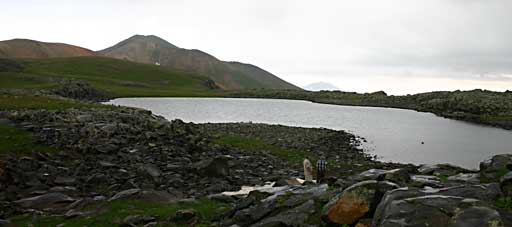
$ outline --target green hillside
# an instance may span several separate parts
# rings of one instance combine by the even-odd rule
[[[85,81],[97,88],[117,97],[134,96],[219,96],[221,93],[208,78],[194,74],[173,70],[159,66],[137,63],[121,60],[103,57],[73,57],[71,58],[57,58],[22,60],[0,60],[0,89],[50,89],[58,86],[61,81],[66,80],[80,80]]]

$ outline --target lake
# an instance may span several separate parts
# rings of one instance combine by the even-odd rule
[[[202,123],[210,122],[214,123],[225,122],[248,122],[307,127],[320,127],[350,132],[367,140],[362,146],[367,152],[378,156],[379,160],[405,163],[424,164],[449,163],[469,168],[477,169],[479,162],[495,154],[512,153],[512,131],[437,117],[433,114],[400,109],[369,107],[344,106],[312,103],[307,101],[267,99],[210,98],[121,98],[108,102],[113,104],[147,109],[170,120],[177,118],[187,122]]]

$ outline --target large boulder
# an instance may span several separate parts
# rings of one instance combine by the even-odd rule
[[[231,156],[225,155],[221,155],[214,158],[205,160],[199,162],[194,164],[194,167],[197,169],[200,174],[205,176],[212,177],[224,177],[228,176],[230,172],[229,169],[229,162],[232,158]]]
[[[329,201],[324,207],[322,213],[322,219],[328,223],[345,224],[352,224],[356,222],[361,218],[367,215],[372,215],[380,201],[381,197],[386,191],[398,188],[398,185],[385,181],[367,180],[369,181],[363,181],[353,185],[346,189],[341,193]]]
[[[303,226],[306,221],[315,211],[315,203],[313,200],[309,200],[304,203],[294,208],[278,214],[278,215],[266,218],[250,227],[260,227],[283,226]]]
[[[405,169],[394,169],[390,170],[376,169],[371,169],[366,171],[365,171],[356,176],[355,179],[360,181],[369,180],[384,180],[393,182],[399,184],[405,184],[410,182],[411,180],[410,173],[409,175],[409,170]]]
[[[190,226],[193,226],[195,222],[196,223],[199,218],[198,212],[196,210],[192,209],[186,209],[182,210],[179,210],[174,213],[168,218],[169,222],[176,224],[186,224]]]
[[[435,164],[437,165],[424,164],[418,168],[418,172],[423,175],[447,176],[450,176],[455,175],[461,173],[471,173],[472,171],[450,164]]]
[[[485,185],[463,185],[454,187],[435,189],[401,188],[390,191],[384,196],[375,213],[372,225],[373,227],[382,226],[388,227],[403,226],[496,226],[498,227],[503,226],[503,221],[496,210],[491,205],[500,194],[499,186],[496,184],[489,184]],[[480,220],[474,220],[477,215],[481,215]],[[477,223],[474,225],[469,225],[472,223]]]
[[[71,202],[76,201],[75,200],[68,196],[64,194],[60,193],[49,193],[38,196],[21,199],[14,202],[24,208],[41,209],[52,208],[71,203]]]
[[[239,200],[233,209],[224,216],[225,218],[219,226],[230,226],[235,225],[243,227],[244,226],[301,226],[314,215],[318,215],[321,211],[318,205],[323,204],[329,200],[323,197],[331,198],[331,192],[326,184],[314,185],[286,187],[281,187],[283,190],[275,190],[267,192],[252,191],[247,197]]]
[[[452,181],[463,183],[476,184],[480,183],[480,174],[478,173],[459,173],[459,174],[448,177],[447,180]]]
[[[498,182],[502,176],[503,176],[510,170],[512,170],[512,154],[499,154],[501,155],[496,155],[480,163],[480,179],[485,182]]]
[[[154,203],[171,203],[176,201],[180,199],[180,198],[163,191],[149,190],[143,190],[136,188],[132,189],[130,189],[122,191],[118,193],[117,193],[108,200],[112,201],[120,199],[133,199],[141,201],[149,202]]]

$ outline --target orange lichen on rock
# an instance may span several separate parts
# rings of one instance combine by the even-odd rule
[[[329,220],[335,223],[344,224],[349,224],[353,223],[363,216],[369,211],[370,207],[367,196],[363,195],[357,191],[353,191],[355,192],[344,193],[338,200],[327,212],[327,216]]]

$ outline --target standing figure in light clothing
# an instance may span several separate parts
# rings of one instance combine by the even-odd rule
[[[306,158],[303,162],[304,171],[305,181],[313,182],[313,170],[311,162]]]

